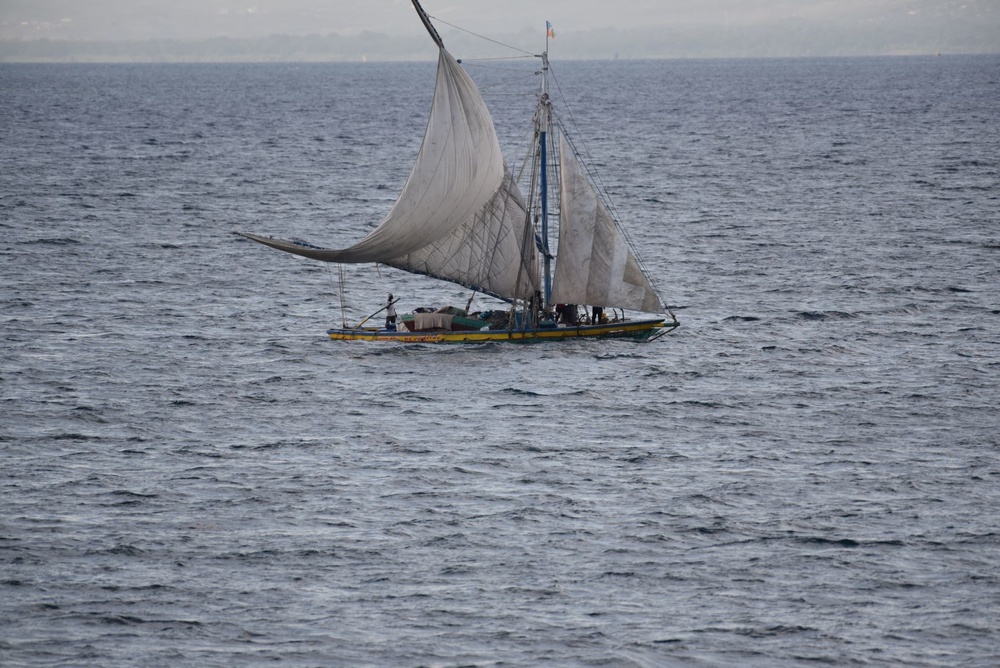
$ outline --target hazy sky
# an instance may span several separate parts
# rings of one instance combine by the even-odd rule
[[[447,44],[467,57],[485,56],[489,43],[460,34],[451,25],[525,49],[535,49],[543,38],[546,19],[556,27],[559,53],[567,58],[648,57],[746,57],[968,53],[1000,53],[1000,0],[423,0]],[[417,59],[434,57],[409,0],[0,0],[0,60],[77,58],[206,59]],[[99,46],[124,42],[124,48]],[[214,44],[206,50],[197,40]],[[270,40],[276,34],[291,39]]]
[[[355,34],[364,30],[394,34],[413,34],[423,30],[407,0],[0,0],[0,37],[8,39],[44,38],[103,40],[165,38],[256,37],[272,34]],[[700,24],[732,27],[800,21],[864,22],[868,17],[889,12],[903,16],[949,8],[942,19],[991,4],[996,6],[999,0],[497,0],[425,0],[424,7],[432,16],[477,32],[502,34],[537,28],[549,19],[560,32],[613,27],[620,30]]]

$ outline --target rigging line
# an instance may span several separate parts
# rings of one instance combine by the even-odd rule
[[[519,91],[517,85],[521,81],[510,80],[488,84],[484,84],[480,86],[480,92],[484,97],[488,96],[492,97],[501,96],[505,96],[511,98],[522,98],[526,99],[532,96],[530,93]]]
[[[497,81],[493,83],[479,85],[480,91],[484,95],[488,94],[492,95],[498,93],[492,92],[496,89],[503,88],[507,91],[504,94],[514,97],[526,97],[536,94],[519,90],[525,78],[509,78],[501,81]]]
[[[437,22],[444,24],[473,36],[496,44],[515,51],[518,51],[529,56],[534,57],[533,53],[517,47],[507,44],[468,30],[434,16],[429,16]]]
[[[588,146],[583,142],[581,133],[558,80],[552,71],[552,77],[555,82],[568,115],[574,127],[574,134],[580,137],[583,151],[578,150],[575,142],[570,134],[565,131],[565,126],[559,118],[557,122],[562,129],[566,139],[575,153],[586,156],[586,160],[583,165],[588,174],[598,187],[598,193],[604,203],[612,214],[617,226],[621,229],[628,242],[633,245],[631,240],[621,221],[621,217],[600,174],[592,168],[594,160]]]
[[[461,58],[460,63],[473,62],[504,60],[527,59],[533,59],[538,56],[531,54],[526,54],[528,55],[508,56],[489,57],[477,58]]]
[[[529,244],[534,248],[535,227],[531,219],[535,194],[535,184],[536,162],[533,149],[532,152],[528,199],[525,203],[526,210],[521,242],[521,255],[519,259],[515,287],[518,292],[520,289],[525,270],[525,260],[524,253]],[[512,331],[516,324],[516,298],[513,304],[512,313],[508,321],[508,331]],[[525,313],[527,313],[527,298],[521,297],[525,304]],[[527,318],[521,321],[524,325]],[[528,280],[531,278],[529,273]]]
[[[662,302],[665,309],[673,316],[660,294],[660,290],[643,260],[636,244],[622,222],[621,217],[599,173],[595,172],[588,163],[593,163],[593,158],[587,146],[582,140],[582,135],[559,82],[550,66],[550,72],[576,133],[580,136],[584,152],[577,151],[576,144],[566,131],[562,119],[557,119],[557,123],[563,130],[563,134],[571,148],[575,152],[582,155],[586,155],[587,161],[583,165],[591,179],[599,186],[598,193],[611,213],[616,226],[623,236],[631,250],[636,261],[645,276]]]
[[[511,74],[501,79],[491,83],[481,82],[477,82],[480,92],[485,94],[486,89],[493,89],[504,86],[508,86],[512,88],[517,87],[514,92],[508,93],[511,95],[536,95],[532,92],[520,92],[520,88],[525,79],[537,76],[537,72],[533,71],[529,71],[522,68],[504,67],[495,67],[479,65],[472,65],[464,69],[471,70],[480,70],[496,72],[507,72]]]
[[[581,136],[580,144],[584,147],[582,152],[578,147],[576,142],[570,135],[561,119],[557,119],[557,123],[563,132],[563,136],[573,152],[580,157],[579,161],[589,177],[594,183],[595,189],[602,202],[609,210],[617,226],[621,228],[624,235],[628,238],[628,234],[621,222],[621,217],[599,172],[592,167],[594,160]],[[579,133],[578,127],[574,130]]]
[[[506,219],[508,208],[512,207],[511,202],[515,197],[513,193],[516,189],[516,182],[513,174],[509,168],[505,165],[503,186],[504,196],[502,199],[502,205],[499,209],[499,217],[501,220]],[[498,228],[494,238],[491,240],[487,239],[484,243],[488,241],[492,243],[492,252],[490,255],[489,267],[493,268],[501,241],[501,230]],[[520,253],[519,262],[523,265],[523,248]],[[515,285],[515,294],[519,291],[519,287],[520,278]]]
[[[583,152],[577,150],[575,143],[569,134],[565,132],[564,124],[562,123],[561,119],[557,119],[557,123],[564,128],[564,135],[571,146],[576,153],[586,156],[587,160],[584,165],[589,175],[600,182],[599,175],[594,175],[589,167],[594,161],[587,145],[582,140],[582,133],[579,128],[572,110],[569,106],[568,101],[562,90],[561,85],[550,64],[549,71],[555,83],[564,107],[572,123],[575,135],[581,137],[581,143],[583,146]],[[605,194],[607,189],[600,183],[602,199],[608,199]],[[617,211],[613,212],[617,215]],[[614,210],[613,204],[611,207]]]
[[[530,128],[520,136],[522,137],[518,140],[517,145],[526,145],[526,150],[525,155],[521,160],[516,174],[515,183],[524,185],[524,178],[526,167],[533,154],[532,130]]]
[[[584,150],[580,151],[570,133],[566,133],[565,126],[561,119],[557,119],[557,123],[563,130],[563,135],[573,151],[579,155],[585,155],[587,160],[582,163],[588,175],[597,187],[598,194],[611,213],[616,226],[624,237],[640,267],[655,291],[659,294],[659,289],[643,261],[637,245],[622,221],[622,217],[603,180],[600,173],[593,169],[592,165],[594,160],[589,148],[582,139],[582,135],[558,81],[553,72],[553,77],[568,114],[574,126],[575,134],[581,138],[580,142]]]
[[[331,284],[331,288],[336,294],[337,290],[338,292],[336,282],[333,276],[332,268],[329,263],[323,263],[327,266],[325,268],[329,279]]]
[[[533,94],[515,92],[508,90],[488,91],[484,89],[481,89],[481,93],[484,98],[504,98],[508,99],[523,98],[527,98],[533,96]]]
[[[519,73],[523,76],[535,76],[535,71],[524,68],[484,65],[473,63],[468,63],[466,59],[463,59],[462,64],[468,66],[467,69],[472,68],[479,70],[503,71]]]
[[[479,212],[474,214],[471,227],[473,232],[485,227],[488,233],[489,226],[487,219],[491,221],[497,208],[495,201],[500,195],[503,202],[503,209],[501,209],[501,219],[505,210],[510,197],[510,189],[508,185],[508,180],[511,176],[505,162],[504,178],[494,195]],[[462,243],[455,246],[450,254],[441,254],[445,261],[450,264],[465,248],[474,249],[492,246],[493,252],[490,258],[490,262],[483,269],[488,271],[493,265],[493,261],[499,246],[499,236],[491,241],[488,234],[478,237],[470,233]],[[471,270],[466,270],[467,282],[481,285],[486,282],[487,278]],[[480,220],[484,224],[477,224]],[[457,281],[461,285],[465,284]]]
[[[660,289],[643,259],[638,246],[623,223],[622,218],[601,177],[587,162],[581,162],[592,182],[597,186],[596,192],[611,214],[615,226],[624,238],[632,253],[635,260],[658,297],[663,301]],[[579,155],[584,155],[577,148],[576,144],[566,131],[561,119],[556,120],[562,130],[564,136],[572,151]],[[664,301],[663,306],[672,317],[674,315]],[[587,160],[594,162],[588,150],[586,154]]]
[[[337,263],[338,270],[340,303],[343,329],[347,329],[346,312],[347,308],[345,292],[345,274],[344,265],[341,263]]]

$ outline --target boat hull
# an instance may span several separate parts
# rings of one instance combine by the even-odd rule
[[[331,339],[339,341],[372,341],[402,343],[450,343],[455,344],[496,342],[533,343],[596,338],[606,339],[613,338],[644,340],[660,335],[675,328],[677,324],[669,323],[662,319],[620,321],[606,324],[512,330],[450,331],[393,331],[372,328],[352,329],[331,329],[326,332]]]

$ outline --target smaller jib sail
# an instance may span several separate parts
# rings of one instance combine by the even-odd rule
[[[535,248],[524,201],[504,160],[489,111],[473,81],[449,52],[440,46],[435,94],[426,132],[413,169],[396,202],[382,223],[362,240],[347,249],[327,249],[249,234],[244,236],[277,249],[318,260],[343,263],[379,263],[449,281],[509,300],[530,298],[539,283]]]
[[[557,260],[551,299],[553,303],[580,304],[628,309],[650,313],[660,313],[664,311],[659,298],[637,261],[626,238],[620,231],[611,213],[599,197],[580,162],[575,156],[563,133],[559,132],[560,143],[561,191]]]

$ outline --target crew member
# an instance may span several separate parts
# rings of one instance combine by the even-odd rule
[[[387,302],[385,324],[385,329],[391,331],[396,331],[397,327],[396,326],[397,315],[394,306],[393,295],[389,292]]]
[[[571,326],[575,326],[578,324],[577,311],[577,304],[557,304],[556,309],[559,316],[559,322]]]

